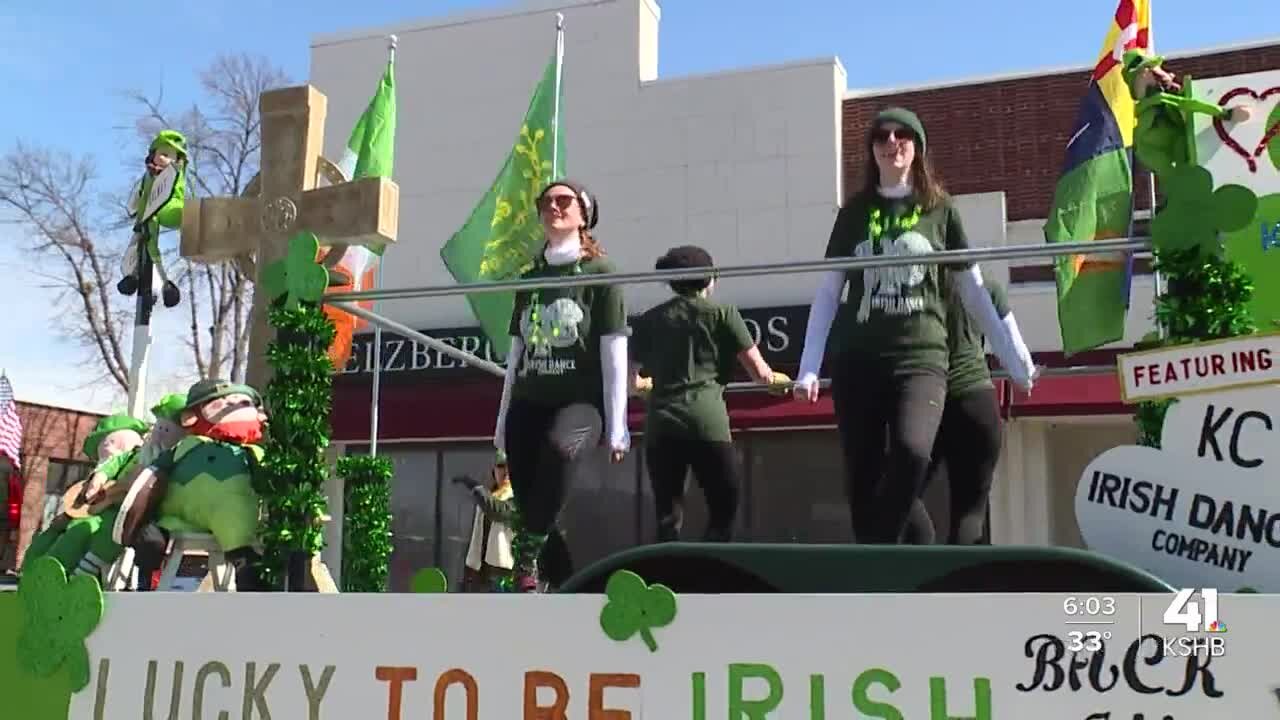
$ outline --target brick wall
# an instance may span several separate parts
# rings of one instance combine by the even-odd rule
[[[81,447],[85,438],[102,416],[97,414],[50,406],[19,402],[18,409],[23,425],[23,445],[21,451],[22,477],[24,481],[20,526],[16,539],[16,547],[7,547],[9,538],[0,537],[0,567],[20,566],[22,556],[34,535],[41,517],[50,460],[86,461]]]
[[[868,122],[880,108],[890,105],[906,106],[917,113],[926,127],[930,154],[948,190],[955,195],[1005,190],[1009,221],[1044,218],[1047,213],[1081,97],[1089,82],[1088,70],[846,99],[843,106],[843,160],[845,185],[851,192],[863,184]],[[1280,69],[1280,43],[1266,46],[1173,59],[1167,64],[1177,76],[1214,77]],[[1140,208],[1148,207],[1145,182],[1136,189]]]

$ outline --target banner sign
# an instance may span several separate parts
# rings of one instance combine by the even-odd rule
[[[764,358],[773,366],[784,367],[798,365],[808,316],[808,306],[742,309],[741,314]],[[383,379],[405,378],[424,379],[483,375],[483,371],[478,371],[451,357],[392,332],[383,331],[381,359]],[[423,334],[501,365],[504,359],[495,354],[489,341],[479,327],[421,330]],[[335,378],[338,383],[349,378],[367,382],[374,370],[373,334],[360,334],[353,339],[353,350],[347,365]]]
[[[70,719],[161,718],[464,720],[809,720],[851,718],[942,720],[1037,718],[1060,720],[1151,720],[1280,717],[1280,671],[1271,663],[1280,598],[1259,596],[1196,595],[1053,596],[1049,595],[681,595],[664,620],[646,613],[645,595],[510,596],[377,594],[111,594],[102,622],[87,639],[90,681],[70,699]],[[1213,614],[1213,632],[1202,631],[1199,620]]]
[[[1077,489],[1075,511],[1082,537],[1090,548],[1142,568],[1174,585],[1216,587],[1231,592],[1245,587],[1264,592],[1280,592],[1280,388],[1266,387],[1186,397],[1175,402],[1167,412],[1162,429],[1161,449],[1123,445],[1103,452],[1085,468]]]
[[[1127,403],[1266,384],[1280,384],[1280,333],[1263,333],[1220,340],[1154,349],[1119,355],[1116,359],[1123,400]]]

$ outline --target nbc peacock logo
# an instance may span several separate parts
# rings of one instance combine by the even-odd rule
[[[1215,620],[1206,627],[1206,632],[1211,633],[1227,633],[1227,626],[1219,620]]]

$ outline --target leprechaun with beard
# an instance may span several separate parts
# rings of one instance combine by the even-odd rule
[[[209,379],[194,383],[179,414],[179,424],[187,434],[175,447],[164,453],[142,470],[125,500],[115,525],[116,541],[128,545],[153,516],[156,524],[170,533],[207,533],[213,535],[236,574],[236,588],[241,591],[265,590],[258,571],[260,556],[253,547],[258,532],[259,498],[252,485],[264,454],[259,444],[266,419],[260,395],[250,386]]]

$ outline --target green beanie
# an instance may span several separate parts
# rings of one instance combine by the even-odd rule
[[[1127,50],[1123,56],[1121,64],[1122,68],[1121,73],[1126,85],[1132,93],[1134,82],[1141,71],[1148,68],[1158,67],[1163,64],[1164,58],[1160,56],[1150,55],[1140,50]]]
[[[901,107],[890,107],[879,112],[872,123],[873,128],[887,122],[895,122],[912,130],[916,135],[919,152],[923,155],[927,148],[926,135],[923,125],[916,114],[911,111]]]
[[[167,129],[159,132],[149,147],[150,151],[154,151],[164,146],[169,146],[175,149],[184,157],[187,155],[187,142],[185,136],[181,133],[174,130]]]
[[[173,422],[177,422],[182,411],[186,405],[186,395],[181,393],[171,393],[164,396],[157,405],[151,408],[152,415],[158,420],[164,419]]]
[[[149,429],[148,424],[123,412],[102,418],[97,424],[92,432],[86,437],[82,448],[85,455],[92,460],[97,460],[98,447],[107,436],[113,432],[123,430],[132,430],[143,436]]]

